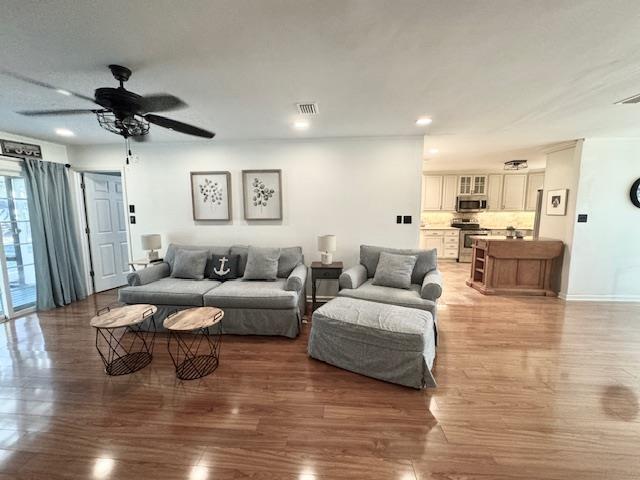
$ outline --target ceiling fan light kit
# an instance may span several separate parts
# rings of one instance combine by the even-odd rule
[[[527,160],[525,159],[519,159],[515,160],[511,160],[504,163],[504,170],[515,170],[515,171],[524,169],[528,168]]]

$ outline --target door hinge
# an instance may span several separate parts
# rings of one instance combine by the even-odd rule
[[[85,190],[86,188],[86,184],[83,182],[81,182],[81,186],[80,184],[82,190]]]
[[[90,230],[89,227],[87,227],[85,228],[85,232],[88,236],[90,234]]]
[[[95,273],[92,269],[89,273],[91,277],[94,277],[95,275]]]

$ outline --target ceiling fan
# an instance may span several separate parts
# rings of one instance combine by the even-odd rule
[[[109,65],[112,74],[119,83],[118,88],[106,87],[96,89],[93,98],[61,88],[11,72],[3,71],[1,73],[23,81],[56,91],[61,94],[71,96],[95,103],[101,108],[91,109],[20,111],[15,113],[28,116],[48,116],[86,114],[91,113],[95,114],[101,127],[126,139],[130,138],[140,141],[146,140],[145,136],[149,133],[150,123],[185,134],[210,139],[216,134],[204,129],[152,113],[169,111],[179,109],[187,106],[183,101],[173,95],[165,94],[157,94],[142,96],[124,88],[124,84],[130,77],[132,73],[130,69],[119,65]]]

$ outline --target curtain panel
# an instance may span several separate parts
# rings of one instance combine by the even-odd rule
[[[26,183],[33,244],[37,296],[36,307],[41,310],[62,306],[87,297],[84,278],[84,270],[73,207],[73,202],[67,168],[63,164],[25,158],[23,165],[23,173]]]

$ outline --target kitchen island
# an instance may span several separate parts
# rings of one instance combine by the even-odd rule
[[[551,285],[551,279],[559,273],[555,270],[560,266],[559,258],[563,250],[563,242],[559,240],[540,238],[526,237],[518,239],[501,236],[478,236],[472,238],[473,248],[470,276],[466,284],[486,295],[534,295],[557,296]]]

